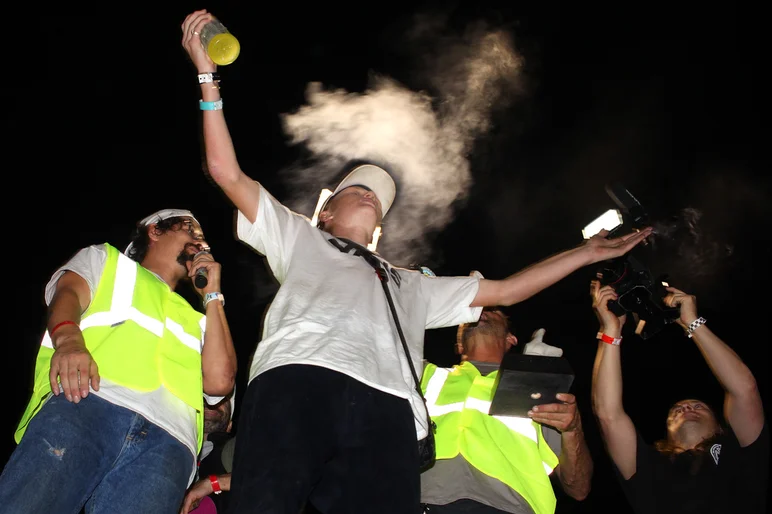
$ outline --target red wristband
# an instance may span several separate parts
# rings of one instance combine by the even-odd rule
[[[621,343],[622,337],[616,338],[607,335],[601,332],[598,332],[596,338],[606,343],[614,345],[618,345]]]
[[[53,336],[54,332],[61,327],[65,325],[71,324],[76,326],[79,325],[75,322],[70,320],[65,320],[55,325],[49,332],[49,336]]]
[[[212,474],[213,475],[209,475],[209,478],[214,494],[219,494],[223,493],[216,475]]]

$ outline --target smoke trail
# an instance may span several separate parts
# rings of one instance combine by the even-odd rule
[[[383,166],[391,173],[398,185],[398,197],[384,224],[384,233],[378,251],[395,263],[404,265],[426,257],[431,243],[427,237],[439,231],[452,220],[454,202],[463,201],[471,184],[469,158],[474,142],[487,133],[494,109],[507,105],[519,91],[521,61],[507,32],[486,30],[481,24],[472,27],[462,36],[439,34],[437,19],[419,18],[407,37],[423,44],[428,56],[436,58],[425,69],[430,83],[434,85],[432,93],[412,91],[392,78],[376,74],[371,75],[368,89],[361,94],[339,90],[327,90],[317,82],[307,87],[307,103],[294,112],[282,116],[284,130],[293,144],[303,144],[312,154],[311,164],[298,164],[287,171],[287,178],[300,196],[289,200],[288,205],[296,211],[311,215],[320,190],[325,187],[333,189],[345,162],[366,160]]]
[[[681,289],[691,289],[706,280],[711,280],[719,276],[729,262],[734,253],[734,245],[721,240],[703,223],[703,211],[692,207],[681,208],[677,215],[665,221],[654,221],[654,235],[649,239],[653,246],[653,250],[660,255],[658,267],[666,268],[667,272],[678,280],[678,284],[672,284]]]

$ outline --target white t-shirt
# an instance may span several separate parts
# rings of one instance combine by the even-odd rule
[[[111,403],[138,413],[176,438],[190,450],[194,457],[190,481],[195,475],[195,457],[197,453],[197,434],[196,411],[162,386],[151,392],[142,392],[127,388],[111,382],[100,376],[100,387],[98,392],[90,388],[89,394],[93,394]],[[56,284],[65,271],[71,271],[78,274],[88,283],[92,301],[107,258],[107,251],[104,244],[88,246],[80,250],[65,264],[55,272],[45,288],[45,304],[50,305],[56,290]],[[205,399],[210,405],[218,402],[224,397],[215,397],[204,394]],[[202,332],[202,350],[204,341],[205,317],[201,322]]]
[[[373,269],[348,243],[310,225],[308,218],[287,209],[261,187],[257,216],[254,225],[239,211],[237,226],[238,237],[265,257],[274,275],[281,285],[265,317],[262,341],[258,344],[252,361],[249,380],[270,369],[287,364],[316,365],[340,372],[376,389],[410,400],[415,419],[418,439],[427,435],[426,413],[423,401],[417,392],[382,286]],[[389,286],[416,371],[421,378],[424,330],[475,322],[483,309],[469,307],[479,289],[479,279],[475,277],[429,277],[420,272],[394,267],[383,261],[389,272]]]

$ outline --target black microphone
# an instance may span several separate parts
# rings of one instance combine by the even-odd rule
[[[206,267],[201,267],[196,270],[194,279],[194,283],[197,288],[202,289],[208,284],[208,275]],[[194,259],[203,254],[210,253],[209,248],[198,251],[194,256]]]

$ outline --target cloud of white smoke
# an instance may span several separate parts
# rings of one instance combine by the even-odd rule
[[[382,166],[390,172],[397,183],[397,198],[384,223],[384,233],[378,248],[379,252],[396,264],[406,265],[426,257],[430,250],[431,237],[453,220],[455,202],[464,200],[471,185],[469,157],[474,145],[490,128],[492,115],[496,109],[506,106],[520,93],[522,59],[515,50],[510,34],[478,25],[468,28],[465,34],[454,36],[443,33],[441,19],[420,17],[406,36],[421,49],[425,64],[423,68],[433,91],[414,91],[387,76],[372,74],[368,89],[362,93],[326,89],[317,82],[307,87],[307,103],[294,112],[282,115],[283,126],[292,143],[304,145],[312,154],[311,164],[298,164],[286,174],[298,196],[285,202],[294,210],[311,215],[322,188],[334,189],[346,163],[353,161],[369,161]]]

